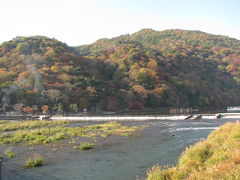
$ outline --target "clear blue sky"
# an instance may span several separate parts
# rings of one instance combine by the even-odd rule
[[[70,45],[79,45],[91,43],[101,38],[109,38],[128,33],[132,33],[144,28],[151,28],[156,30],[175,29],[200,30],[208,33],[225,35],[240,39],[240,0],[0,0],[0,43],[11,39],[17,36],[22,36],[43,35],[63,41]]]

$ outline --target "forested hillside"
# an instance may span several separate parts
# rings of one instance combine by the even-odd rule
[[[102,39],[93,44],[76,48],[81,55],[87,56],[97,62],[105,63],[105,67],[99,70],[110,80],[114,83],[119,93],[124,92],[123,97],[129,97],[133,98],[139,102],[145,107],[172,106],[188,106],[192,107],[201,106],[215,106],[236,105],[239,101],[239,85],[240,41],[228,37],[212,35],[198,31],[172,30],[161,31],[161,32],[149,29],[145,29],[131,35],[125,35],[110,39]]]
[[[27,37],[19,37],[0,45],[0,94],[2,110],[12,110],[39,111],[44,104],[52,111],[68,111],[77,112],[85,108],[95,111],[107,110],[112,111],[123,109],[135,109],[169,107],[220,107],[230,105],[238,105],[240,98],[239,86],[240,80],[239,68],[240,62],[240,41],[229,37],[212,35],[198,31],[173,30],[157,31],[146,29],[130,35],[124,35],[111,39],[101,39],[90,45],[71,47],[54,39],[41,36]]]
[[[81,56],[72,48],[56,40],[39,36],[37,37],[20,37],[8,42],[3,43],[0,48],[0,82],[2,105],[3,110],[15,109],[15,110],[27,107],[25,111],[41,110],[40,108],[45,105],[49,107],[53,111],[54,109],[60,111],[67,110],[78,111],[78,108],[86,108],[101,99],[106,88],[106,84],[101,80],[101,76],[94,61],[91,61]]]

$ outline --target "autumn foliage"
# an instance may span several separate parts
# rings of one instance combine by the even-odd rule
[[[25,107],[21,110],[26,113],[30,113],[34,112],[34,108],[28,106],[26,107]]]
[[[44,105],[48,105],[48,110],[57,111],[59,103],[64,111],[78,112],[84,109],[97,109],[111,111],[116,111],[120,109],[135,109],[169,107],[220,107],[230,105],[237,105],[240,99],[239,91],[240,87],[240,41],[229,37],[212,35],[198,31],[173,30],[159,31],[145,29],[130,35],[125,35],[110,39],[102,39],[92,44],[78,47],[71,47],[59,41],[42,36],[26,37],[18,37],[0,45],[0,91],[1,107],[6,107],[11,110],[15,104],[22,104],[26,112],[30,111],[33,106],[40,110]]]
[[[46,105],[45,105],[41,107],[43,113],[48,113],[49,109],[50,108]]]

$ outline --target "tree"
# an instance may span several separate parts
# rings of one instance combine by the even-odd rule
[[[148,97],[148,92],[149,94],[148,90],[146,90],[143,86],[139,85],[134,85],[133,88],[134,92],[135,92],[141,96],[145,99]]]
[[[77,113],[78,111],[78,105],[76,104],[70,104],[70,110],[73,112]]]
[[[57,73],[61,72],[60,71],[60,68],[57,66],[51,66],[51,68],[50,68],[52,72]]]
[[[13,107],[15,111],[21,111],[24,105],[23,103],[16,103],[18,104],[14,104]]]
[[[87,98],[91,101],[97,100],[96,99],[98,95],[98,94],[95,87],[93,86],[89,86],[86,88]]]
[[[118,103],[116,99],[117,98],[111,97],[109,97],[107,101],[106,108],[107,111],[116,111],[118,108]]]
[[[28,106],[23,108],[22,107],[22,111],[26,113],[30,113],[34,112],[34,108]]]
[[[52,102],[52,103],[57,104],[58,101],[60,100],[62,93],[60,90],[54,89],[49,89],[47,92],[47,96],[49,97]]]
[[[43,113],[48,113],[49,109],[49,106],[45,105],[44,104],[41,108]]]
[[[31,53],[31,49],[29,44],[26,42],[22,42],[24,43],[19,43],[16,48],[18,50],[22,53],[25,54],[30,54]]]
[[[87,103],[88,103],[86,99],[84,98],[80,98],[79,101],[78,106],[79,104],[79,109],[82,110],[83,109],[87,109],[88,105]]]
[[[63,104],[62,103],[58,103],[58,107],[57,108],[58,112],[63,112]]]
[[[139,110],[144,108],[144,107],[142,103],[138,101],[134,101],[133,103],[132,101],[132,105],[131,109]]]

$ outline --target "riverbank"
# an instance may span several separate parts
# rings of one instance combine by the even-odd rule
[[[147,174],[147,180],[163,180],[186,179],[190,180],[199,179],[210,179],[214,180],[221,179],[240,179],[240,123],[239,122],[235,123],[228,123],[220,127],[209,135],[207,139],[196,144],[186,149],[184,153],[181,156],[176,166],[169,168],[162,167],[158,166],[153,167],[151,171]]]

